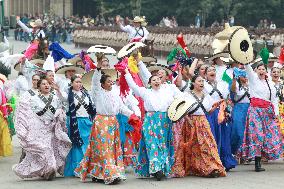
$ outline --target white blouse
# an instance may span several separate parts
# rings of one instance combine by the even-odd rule
[[[132,26],[128,25],[124,26],[120,24],[119,27],[120,25],[121,30],[122,30],[127,33],[128,33],[129,39],[131,40],[135,38],[142,38],[141,41],[144,42],[147,38],[149,34],[148,30],[144,27],[140,28],[138,27],[136,28]]]
[[[222,79],[223,75],[227,68],[226,65],[218,66],[220,65],[215,65],[216,73],[216,77],[217,81],[222,81]]]
[[[223,81],[218,81],[217,84],[217,89],[219,90],[223,97],[223,99],[226,99],[228,97],[229,93],[229,87],[228,83],[227,83]],[[210,94],[213,89],[213,86],[211,85],[206,81],[204,83],[204,93],[209,94]],[[211,95],[213,102],[214,100],[214,104],[215,103],[221,100],[221,99],[218,93],[216,91]]]
[[[278,102],[276,96],[276,90],[274,86],[274,83],[270,80],[268,78],[266,83],[266,79],[260,80],[256,72],[254,72],[250,65],[246,65],[245,68],[248,74],[249,86],[249,90],[251,98],[256,98],[263,99],[263,100],[271,102],[275,107],[274,110],[276,115],[280,114],[279,113],[278,105],[276,106],[274,105],[278,104]],[[270,98],[270,93],[269,89],[268,84],[269,84],[271,91],[271,101]]]
[[[79,109],[76,112],[76,117],[88,117],[90,116],[87,111],[82,104]],[[82,97],[83,93],[81,91],[77,91],[73,90],[73,93],[78,95],[80,99]],[[86,105],[89,105],[89,98],[86,96],[85,95],[84,101]],[[74,101],[76,107],[79,103],[79,102],[74,96]],[[69,105],[68,106],[69,108]]]
[[[234,100],[237,101],[245,94],[246,90],[244,87],[239,88],[239,84],[240,83],[236,82],[236,92],[234,94]],[[237,103],[250,103],[250,100],[248,96],[247,95],[239,102]]]
[[[118,95],[116,91],[113,90],[109,91],[106,90],[101,87],[100,80],[102,75],[101,71],[95,70],[92,80],[91,94],[93,101],[95,104],[97,114],[104,115],[112,116],[116,116],[119,112],[120,113],[129,117],[133,112],[126,107],[122,101],[120,96]]]
[[[212,109],[213,103],[214,105],[212,98],[209,94],[205,94],[204,98],[202,102],[203,105],[206,111],[208,112]],[[189,92],[184,92],[184,98],[189,101],[194,103],[197,102],[196,98]],[[201,107],[200,107],[191,115],[205,115],[205,113]],[[197,104],[193,106],[190,110],[191,111],[192,111],[199,105]],[[200,98],[199,100],[201,100]]]
[[[159,90],[148,89],[144,87],[140,87],[136,85],[131,76],[129,72],[128,74],[125,75],[126,80],[129,86],[133,91],[136,95],[140,96],[144,101],[144,106],[146,111],[165,112],[167,112],[167,110],[170,105],[173,101],[175,97],[180,96],[182,96],[182,94],[175,85],[171,84],[162,84]]]
[[[30,94],[29,90],[25,92],[20,98],[20,100],[30,101],[33,96]],[[32,89],[29,89],[33,91],[35,95],[34,96],[38,95],[39,93],[37,89],[31,88]]]
[[[34,112],[37,113],[41,111],[45,108],[46,105],[45,104],[40,98],[38,95],[34,95],[36,96],[31,97],[31,107]],[[59,99],[56,95],[54,95],[51,103],[51,107],[52,105],[55,109],[56,110],[62,107],[61,101]],[[43,120],[52,121],[54,119],[54,115],[49,108],[41,117]],[[49,98],[49,95],[44,97],[47,99]]]

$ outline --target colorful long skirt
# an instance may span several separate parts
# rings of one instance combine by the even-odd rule
[[[122,149],[121,148],[121,143],[119,135],[119,125],[116,116],[106,116],[96,114],[94,122],[91,132],[89,144],[82,160],[79,166],[75,170],[75,175],[80,177],[82,181],[86,180],[87,176],[96,178],[104,180],[105,184],[108,184],[112,182],[117,178],[119,178],[123,180],[126,179],[123,161]]]
[[[18,177],[25,179],[24,178],[42,177],[48,179],[52,174],[57,172],[62,175],[64,172],[65,160],[71,148],[72,144],[68,136],[67,132],[65,119],[66,115],[64,111],[58,109],[53,120],[46,120],[34,113],[29,106],[28,102],[20,102],[17,107],[16,111],[15,126],[17,136],[20,144],[26,154],[24,158],[20,163],[13,166],[12,169]]]
[[[235,154],[236,154],[240,146],[242,145],[244,134],[246,122],[248,109],[249,107],[249,103],[236,103],[233,108],[232,115],[232,124],[233,122],[232,128],[231,141],[231,145],[232,153]]]
[[[0,156],[11,156],[13,154],[12,147],[11,138],[9,129],[7,121],[3,116],[1,111],[0,113]]]
[[[127,167],[132,167],[135,169],[137,165],[137,151],[134,144],[132,140],[131,133],[133,131],[133,127],[132,126],[128,124],[128,119],[125,115],[119,114],[116,116],[119,123],[119,127],[121,143],[121,147],[123,152],[123,158],[124,166]]]
[[[211,114],[207,115],[207,118],[209,122],[211,130],[217,144],[217,146],[220,158],[224,167],[225,167],[227,171],[233,168],[237,165],[237,161],[236,160],[233,156],[231,150],[231,138],[232,122],[228,121],[226,121],[223,123],[219,124],[218,121],[218,117],[219,109],[217,109]]]
[[[80,136],[83,141],[83,145],[79,147],[77,146],[72,145],[72,148],[69,153],[66,159],[65,163],[64,176],[75,176],[74,171],[76,167],[78,167],[86,151],[89,144],[89,139],[91,131],[92,125],[93,124],[88,117],[78,117],[77,119]],[[68,134],[70,137],[70,119],[68,116],[67,119],[66,125],[68,129]]]
[[[142,131],[142,138],[140,142],[139,150],[138,155],[138,165],[136,170],[137,176],[147,177],[161,170],[165,176],[169,176],[174,160],[173,136],[172,129],[172,123],[169,119],[166,112],[147,112],[144,121]]]
[[[262,108],[254,107],[250,106],[248,110],[247,122],[246,124],[244,136],[243,143],[238,152],[238,157],[245,159],[253,159],[256,157],[263,157],[268,160],[272,160],[279,159],[282,153],[282,138],[281,133],[279,127],[275,121],[275,115],[272,106],[266,108]]]
[[[183,177],[188,175],[205,176],[209,176],[211,173],[216,171],[220,173],[221,176],[226,176],[226,173],[219,156],[218,152],[217,145],[211,132],[209,123],[205,116],[187,116],[180,121],[174,124],[173,128],[174,136],[175,162],[172,168],[172,177]]]

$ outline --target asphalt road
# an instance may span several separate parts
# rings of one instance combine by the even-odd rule
[[[264,189],[271,188],[276,189],[280,189],[284,188],[284,160],[279,160],[262,165],[267,170],[264,172],[257,173],[253,171],[255,165],[243,165],[239,166],[228,173],[227,177],[214,179],[212,178],[205,178],[190,176],[190,177],[175,179],[169,179],[158,182],[153,179],[139,179],[135,177],[132,171],[127,171],[127,180],[118,185],[112,186],[107,186],[103,184],[93,183],[89,181],[84,183],[81,182],[79,178],[64,178],[58,175],[56,179],[52,181],[48,181],[37,179],[33,179],[23,180],[17,177],[11,170],[12,165],[18,162],[20,156],[21,150],[17,141],[16,137],[13,138],[14,151],[14,155],[11,157],[0,158],[0,189],[60,189],[64,188],[73,189],[102,188],[133,189],[151,189],[157,188],[170,189],[174,188],[181,189],[232,189],[252,189],[250,188]],[[14,53],[23,51],[27,45],[26,43],[10,40],[10,42],[14,44]],[[80,49],[76,49],[73,45],[63,45],[66,49],[72,53],[80,52]]]

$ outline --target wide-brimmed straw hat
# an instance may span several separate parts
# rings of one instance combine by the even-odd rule
[[[145,47],[146,45],[144,43],[140,42],[134,42],[130,43],[124,46],[118,53],[117,58],[121,59],[122,58],[129,55],[135,50],[141,47]]]
[[[91,46],[87,51],[87,53],[96,53],[111,54],[116,54],[116,50],[111,47],[103,45],[93,45],[95,46]]]
[[[43,23],[41,19],[38,19],[32,22],[30,22],[31,27],[34,27],[32,28],[37,27],[42,27],[43,25]]]
[[[91,89],[92,78],[95,70],[92,70],[86,73],[82,76],[82,84],[84,88],[90,91]],[[118,72],[113,68],[108,68],[110,69],[101,69],[102,73],[110,76],[112,81],[114,81],[119,78]]]
[[[151,72],[162,70],[162,69],[166,71],[167,71],[167,72],[169,75],[172,74],[172,70],[166,65],[158,64],[149,64],[147,67],[147,68],[149,71],[149,72],[153,73]]]
[[[39,67],[40,68],[42,68],[45,62],[43,59],[32,59],[34,60],[30,60],[29,62]],[[21,62],[19,62],[15,64],[14,68],[16,71],[20,71],[21,65],[22,67]]]
[[[65,65],[58,68],[55,73],[58,74],[65,74],[66,71],[71,70],[75,70],[75,73],[78,74],[83,74],[85,71],[83,67],[78,65],[77,66],[70,64],[66,65]]]

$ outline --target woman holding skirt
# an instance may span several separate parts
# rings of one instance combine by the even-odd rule
[[[66,159],[66,163],[64,172],[64,176],[74,176],[74,171],[81,161],[85,153],[89,143],[89,138],[91,130],[92,124],[92,117],[94,116],[94,112],[91,99],[89,95],[86,91],[82,89],[82,85],[81,78],[75,75],[71,79],[71,86],[68,92],[67,100],[68,100],[67,124],[68,132],[69,137],[72,143],[72,148],[69,153]]]
[[[127,69],[125,77],[128,84],[135,94],[139,96],[144,100],[144,104],[146,113],[144,121],[142,128],[142,138],[140,142],[138,156],[138,164],[136,172],[139,176],[146,177],[155,176],[159,182],[164,176],[169,176],[174,159],[173,155],[174,151],[173,146],[172,123],[169,119],[167,115],[167,110],[169,106],[173,101],[175,97],[182,94],[175,85],[169,84],[161,84],[161,79],[157,76],[151,76],[149,80],[149,84],[151,85],[151,90],[143,87],[138,87],[134,82]]]
[[[87,176],[91,177],[93,181],[108,184],[116,184],[126,179],[121,146],[121,141],[119,135],[119,125],[116,116],[121,113],[129,117],[133,114],[123,103],[120,97],[112,88],[113,83],[110,76],[102,74],[100,69],[102,64],[98,63],[97,69],[95,71],[92,80],[92,94],[93,102],[95,102],[96,114],[91,132],[89,144],[80,165],[75,170],[75,175],[79,176],[83,182],[86,180]]]
[[[264,64],[259,64],[256,68],[256,74],[252,69],[250,65],[246,65],[245,67],[248,74],[249,86],[250,90],[251,102],[249,107],[243,142],[243,143],[238,152],[238,157],[246,159],[255,159],[255,172],[265,171],[265,169],[261,168],[261,157],[271,160],[279,159],[282,153],[282,138],[279,127],[275,121],[276,116],[274,110],[273,104],[275,104],[277,100],[276,95],[276,91],[272,82],[266,76],[267,72]]]
[[[13,166],[12,168],[16,175],[23,179],[26,178],[41,177],[47,180],[51,180],[56,176],[56,172],[63,175],[65,163],[65,159],[71,148],[71,142],[68,137],[65,122],[65,113],[62,108],[62,104],[58,97],[50,92],[51,88],[47,80],[43,79],[38,81],[39,94],[31,97],[31,100],[27,99],[28,101],[22,98],[19,102],[16,111],[15,125],[17,137],[18,137],[21,146],[27,155],[24,158],[20,163]]]
[[[174,136],[175,158],[175,162],[172,168],[172,177],[183,177],[189,175],[193,175],[205,177],[213,177],[226,176],[226,173],[219,156],[218,152],[217,145],[211,132],[209,122],[207,121],[206,114],[214,111],[217,107],[213,107],[213,101],[210,95],[203,93],[204,83],[204,79],[200,76],[194,75],[191,81],[191,91],[184,93],[184,98],[196,103],[190,110],[189,114],[182,119],[174,125]]]
[[[227,171],[233,168],[237,165],[237,162],[232,155],[231,148],[231,128],[232,124],[228,120],[226,116],[226,111],[225,107],[227,106],[226,100],[228,99],[229,95],[229,86],[226,82],[222,81],[217,81],[216,74],[216,69],[212,66],[207,67],[205,72],[207,81],[204,84],[204,92],[212,97],[214,103],[217,108],[210,114],[208,114],[207,118],[209,122],[211,129],[213,135],[217,144],[218,151],[223,165]]]

